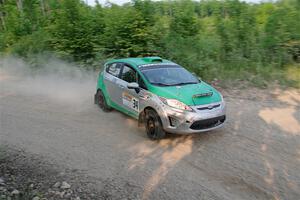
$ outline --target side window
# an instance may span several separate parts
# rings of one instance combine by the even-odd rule
[[[124,65],[121,76],[121,79],[129,83],[133,82],[137,82],[137,78],[135,70],[134,70],[131,68],[125,65]]]
[[[110,63],[106,69],[106,72],[114,76],[118,77],[120,73],[121,67],[121,65],[117,63],[112,63],[111,65]]]
[[[141,89],[142,87],[143,89],[147,90],[146,84],[144,82],[140,75],[138,75],[138,83]]]

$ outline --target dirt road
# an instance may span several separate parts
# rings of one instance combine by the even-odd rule
[[[104,190],[111,199],[127,198],[132,199],[226,199],[230,200],[239,199],[274,199],[297,200],[300,196],[300,93],[295,90],[259,97],[255,94],[224,92],[228,110],[228,121],[223,129],[210,132],[186,136],[172,135],[158,142],[148,140],[143,128],[137,128],[136,121],[118,112],[104,113],[93,104],[94,80],[88,83],[62,82],[58,79],[21,79],[2,72],[0,76],[0,145],[8,144],[42,156],[50,162],[66,168],[79,170],[90,176],[97,178],[99,190]]]

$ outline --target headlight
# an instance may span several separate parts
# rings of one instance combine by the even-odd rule
[[[224,99],[222,94],[220,94],[221,98],[221,102],[224,102]]]
[[[222,94],[220,94],[221,98],[221,102],[220,102],[222,107],[225,107],[226,102],[225,104],[225,102]]]
[[[162,102],[167,105],[174,108],[181,109],[179,110],[193,111],[193,109],[181,102],[175,99],[169,99],[161,97],[159,97]]]

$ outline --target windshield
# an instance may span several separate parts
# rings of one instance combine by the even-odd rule
[[[177,65],[170,66],[158,65],[156,66],[148,67],[141,70],[142,72],[151,84],[162,86],[171,86],[180,85],[191,84],[195,84],[199,83],[199,80],[189,72],[185,69]]]

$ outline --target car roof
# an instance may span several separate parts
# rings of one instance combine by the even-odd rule
[[[175,65],[177,63],[174,63],[168,60],[160,58],[161,57],[139,57],[135,58],[128,58],[116,59],[110,60],[106,63],[110,64],[109,63],[117,62],[121,62],[129,64],[133,67],[137,69],[141,66],[145,65],[168,64],[173,64]]]

